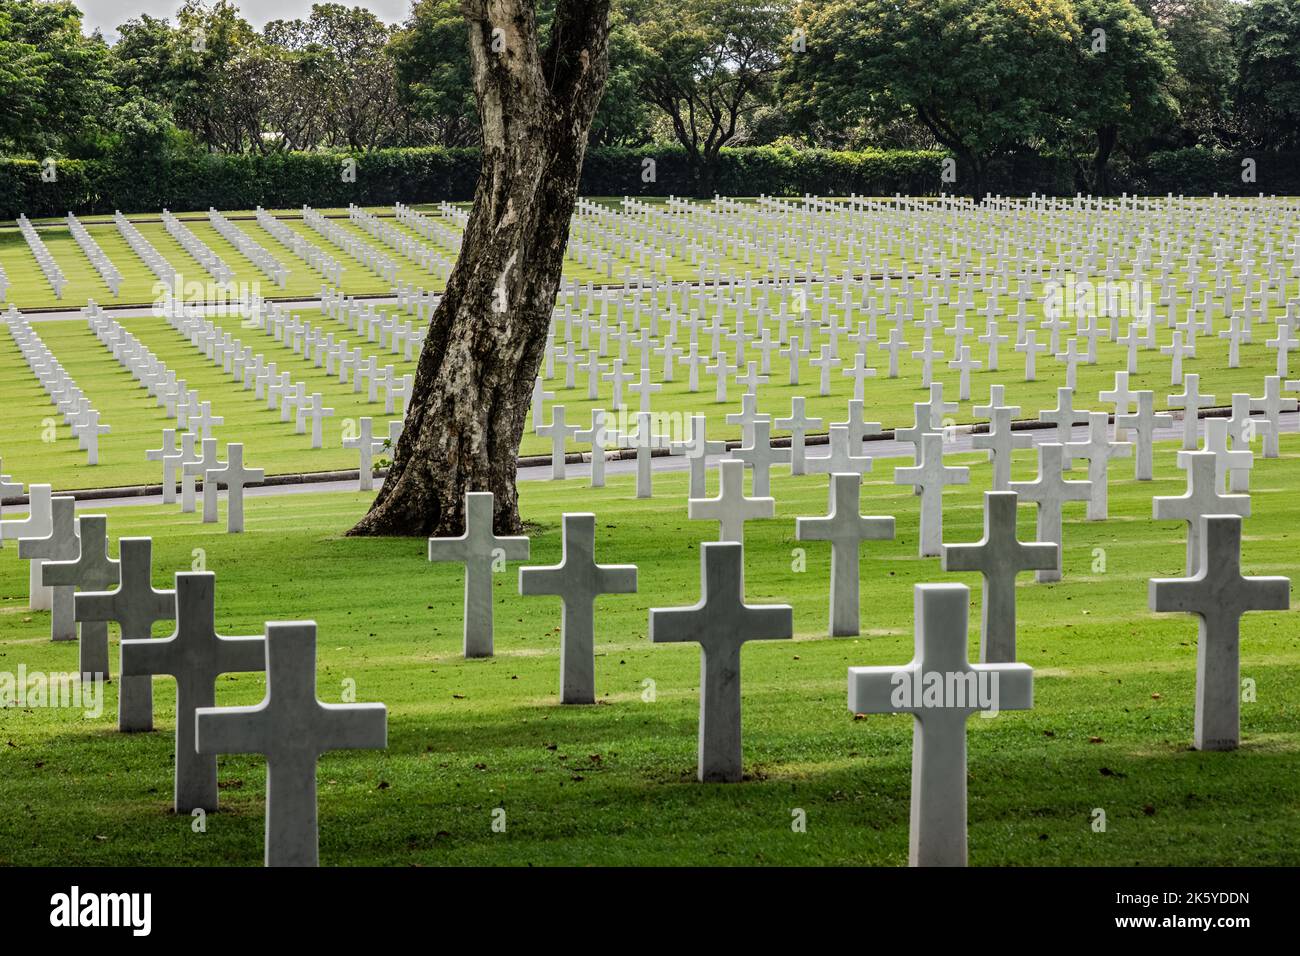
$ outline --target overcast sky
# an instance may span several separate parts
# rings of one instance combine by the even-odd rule
[[[73,0],[85,12],[85,29],[89,33],[98,27],[110,41],[116,39],[116,26],[142,14],[173,20],[184,0]],[[310,11],[312,0],[245,0],[237,4],[244,18],[259,29],[270,20],[306,17]],[[360,6],[370,9],[385,21],[396,23],[405,19],[410,6],[410,0],[335,0],[350,6]]]

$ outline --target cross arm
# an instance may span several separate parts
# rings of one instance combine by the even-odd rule
[[[638,585],[638,569],[636,565],[602,565],[597,567],[597,582],[599,593],[636,593]]]
[[[176,637],[161,639],[129,639],[121,641],[121,665],[123,676],[147,676],[161,674],[174,676],[179,669],[183,653],[179,650]]]
[[[385,705],[380,703],[348,704],[331,704],[317,702],[320,711],[318,726],[313,731],[313,738],[318,752],[349,749],[385,749],[387,745],[387,710]]]
[[[1208,610],[1206,598],[1206,586],[1203,572],[1192,578],[1150,578],[1148,584],[1149,609],[1156,612],[1175,612],[1194,613],[1204,615]]]
[[[895,703],[897,689],[903,684],[912,682],[919,665],[915,661],[903,667],[881,666],[849,667],[848,672],[848,710],[854,714],[883,713],[913,713],[914,709]]]
[[[268,700],[255,705],[235,707],[204,707],[195,709],[195,747],[199,754],[269,753],[273,745]]]

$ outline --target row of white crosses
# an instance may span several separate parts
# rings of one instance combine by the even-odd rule
[[[208,246],[191,231],[178,217],[164,209],[161,216],[166,231],[215,281],[218,289],[225,289],[233,282],[234,271]]]
[[[4,304],[7,300],[9,281],[7,274],[2,264],[0,264],[0,304]]]
[[[304,224],[366,268],[390,283],[396,282],[400,271],[399,265],[395,260],[378,250],[372,245],[310,207],[303,206],[302,217]]]
[[[69,213],[65,222],[69,231],[80,248],[114,296],[118,296],[123,279],[122,273],[112,262],[86,228],[73,214]]]
[[[346,270],[340,262],[315,243],[289,227],[259,206],[255,212],[255,218],[259,226],[282,246],[287,249],[330,282],[337,284],[342,282]]]
[[[346,296],[340,291],[324,285],[320,292],[321,309],[323,314],[344,324],[350,329],[364,334],[367,342],[377,342],[381,348],[387,348],[390,353],[403,355],[408,362],[418,357],[428,329],[400,319],[393,313],[385,313],[372,303],[365,303],[353,297]]]
[[[77,440],[79,449],[87,452],[87,465],[98,465],[100,436],[110,431],[110,426],[100,421],[100,414],[21,313],[11,305],[8,311],[2,316],[5,327],[31,370]]]
[[[408,260],[416,264],[423,270],[445,281],[450,274],[454,261],[439,250],[429,246],[388,222],[350,203],[348,211],[349,220],[374,238],[393,249]]]
[[[394,207],[394,216],[397,221],[418,234],[455,254],[459,253],[463,240],[462,227],[454,228],[447,225],[442,218],[427,215],[399,202]]]
[[[227,527],[230,534],[244,531],[243,491],[246,485],[261,482],[265,476],[264,470],[246,468],[243,462],[243,444],[227,443],[227,461],[218,460],[218,440],[211,435],[213,427],[224,423],[224,417],[212,415],[211,402],[200,401],[196,390],[192,390],[114,319],[99,312],[93,302],[84,312],[96,336],[170,415],[176,415],[176,427],[163,429],[161,447],[146,451],[146,459],[160,462],[162,470],[162,495],[164,503],[176,503],[179,480],[181,512],[192,513],[196,510],[197,484],[203,482],[203,523],[218,522],[219,488],[227,488]]]
[[[294,381],[291,371],[282,371],[263,356],[193,308],[180,306],[170,299],[163,306],[167,321],[215,364],[267,402],[268,410],[279,409],[281,421],[294,423],[296,433],[307,433],[309,424],[311,448],[323,448],[323,421],[334,414],[334,409],[325,406],[322,393],[308,393],[306,383]],[[330,374],[338,374],[341,382],[353,381],[354,391],[360,392],[364,384],[368,386],[370,401],[377,401],[379,389],[384,388],[386,408],[391,414],[400,399],[402,412],[409,401],[413,381],[410,375],[398,377],[391,365],[381,369],[373,357],[362,363],[359,350],[344,354],[342,346],[300,319],[294,318],[281,306],[255,299],[242,307],[248,311],[244,326],[259,329],[325,369]]]
[[[939,325],[937,309],[940,304],[953,303],[958,317],[951,328],[944,328],[945,334],[953,336],[956,355],[951,365],[960,371],[962,398],[969,392],[969,374],[976,366],[960,342],[967,329],[964,323],[965,310],[974,306],[973,275],[964,272],[954,277],[948,277],[941,257],[924,257],[924,269],[935,263],[942,270],[933,282],[923,271],[920,289],[908,289],[909,280],[906,264],[900,273],[904,286],[896,295],[907,304],[900,315],[914,313],[918,298],[926,308],[926,318],[913,320],[932,336]],[[995,298],[1004,291],[1010,293],[1010,282],[1019,282],[1020,288],[1014,292],[1020,306],[1014,318],[1017,324],[1017,343],[1023,343],[1026,331],[1023,326],[1029,317],[1023,306],[1037,295],[1025,284],[1064,278],[1078,272],[1078,267],[1095,263],[1098,257],[1087,253],[1082,257],[1060,257],[1056,265],[1045,273],[1042,261],[1016,265],[1033,265],[1037,271],[1013,270],[1004,267],[1001,275],[984,284],[988,301],[982,312],[990,323],[1002,312]],[[1149,319],[1145,311],[1139,315],[1141,321],[1132,323],[1127,336],[1119,337],[1118,318],[1103,300],[1100,308],[1081,315],[1080,331],[1086,333],[1087,349],[1083,352],[1067,347],[1067,351],[1073,355],[1072,364],[1080,358],[1094,362],[1098,339],[1122,340],[1129,344],[1130,353],[1137,347],[1139,330],[1146,336],[1140,341],[1144,348],[1154,348],[1156,343],[1151,337],[1155,323],[1153,310]],[[591,311],[592,303],[589,295],[587,309],[577,320],[577,336],[574,332],[573,297],[571,293],[568,300],[561,303],[565,310],[563,317],[568,329],[564,346],[553,346],[548,356],[548,368],[559,358],[565,366],[566,388],[572,375],[576,357],[571,347],[576,337],[589,337],[591,320],[585,318]],[[664,349],[671,334],[659,340],[654,324],[659,298],[656,278],[652,278],[650,284],[651,331],[645,335],[639,320],[641,308],[640,297],[646,286],[638,284],[632,304],[637,314],[633,318],[632,328],[644,333],[637,343],[642,351],[642,365],[646,364],[648,348]],[[1156,301],[1136,303],[1140,309],[1163,307],[1169,312],[1166,321],[1172,324],[1176,322],[1172,311],[1178,303],[1171,297],[1175,290],[1172,278],[1172,266],[1165,260],[1158,265],[1164,270],[1160,281],[1164,283],[1151,298]],[[872,328],[864,335],[864,340],[873,337],[876,316],[882,313],[875,297],[883,292],[887,301],[893,292],[887,280],[872,296],[863,296],[863,305],[872,313],[869,317]],[[1058,317],[1049,317],[1042,320],[1045,330],[1050,332],[1051,343],[1041,346],[1056,351],[1060,348],[1059,331],[1070,326]],[[990,371],[997,368],[996,348],[1008,338],[991,327],[985,332],[990,351],[986,364]],[[1199,303],[1199,308],[1209,316],[1219,301],[1228,302],[1229,291],[1217,288],[1206,292],[1207,298]],[[862,387],[862,379],[869,376],[870,366],[855,358],[853,366],[842,371],[855,377],[855,391]],[[923,359],[923,379],[929,379],[929,369],[940,354],[928,343],[916,356]],[[1121,276],[1114,264],[1114,254],[1105,257],[1105,267],[1100,270],[1099,281],[1111,283]],[[834,326],[841,320],[829,318],[830,296],[825,294],[821,299],[823,315],[819,325],[831,324],[828,330],[833,336],[838,334]],[[848,291],[856,284],[846,277],[840,303],[841,311],[851,312],[856,306]],[[1130,276],[1141,278],[1142,269],[1151,265],[1150,249],[1142,249]],[[625,374],[616,368],[603,372],[605,379],[614,381],[615,406]],[[837,346],[827,345],[822,377],[825,382],[836,359]],[[746,296],[737,294],[729,305],[749,307],[754,283],[746,278]],[[702,310],[708,308],[709,288],[707,280],[698,293]],[[597,371],[590,360],[580,367],[589,372],[589,398]],[[605,355],[609,332],[598,326],[601,342],[597,355]],[[621,329],[612,333],[623,351],[630,333]],[[697,372],[696,363],[708,363],[707,350],[691,361],[691,373]],[[783,332],[770,340],[775,349],[788,340]],[[747,333],[740,333],[735,347],[738,354],[743,350]],[[877,210],[869,204],[851,204],[852,212],[862,208],[870,209],[874,217]],[[723,305],[721,279],[716,286],[719,310]],[[737,371],[745,366],[742,355],[736,354],[734,367]],[[664,380],[670,380],[667,370],[672,368],[671,358],[666,358]],[[672,288],[670,283],[666,288],[668,300],[672,309]],[[725,367],[721,361],[715,361],[714,368],[718,374]],[[625,298],[630,290],[626,282],[619,295]],[[863,218],[864,225],[878,221],[870,217]],[[1049,211],[1069,208],[1068,204],[1060,207],[1048,207]],[[765,301],[759,305],[760,325],[764,307]],[[719,391],[722,391],[724,376],[719,374]],[[601,297],[608,308],[608,294],[602,293]],[[842,215],[842,210],[837,209],[827,215]],[[815,209],[816,204],[806,200],[805,205]],[[840,330],[848,337],[851,320],[846,329]],[[908,215],[913,216],[916,210],[908,207]],[[770,356],[764,351],[764,365]],[[956,293],[952,293],[952,285],[958,286]],[[1008,206],[1008,213],[1015,212],[1014,208]],[[963,208],[961,212],[965,215],[970,211]],[[626,378],[631,379],[631,373],[626,373]],[[890,355],[896,361],[896,352]],[[728,333],[733,338],[738,333]],[[620,360],[627,361],[620,353]],[[719,333],[724,327],[717,326]],[[792,370],[797,369],[797,360]]]
[[[1119,445],[1108,440],[1106,413],[1081,413],[1089,427],[1087,441],[1039,445],[1039,476],[1032,482],[1010,482],[1011,490],[986,493],[984,537],[973,545],[938,545],[928,553],[941,555],[944,571],[980,571],[984,579],[980,665],[969,666],[965,657],[968,596],[964,586],[924,585],[917,588],[917,656],[907,668],[854,668],[850,677],[850,707],[856,712],[910,712],[918,717],[911,858],[914,865],[966,862],[964,721],[975,710],[1019,709],[1032,705],[1032,671],[1015,660],[1015,577],[1032,569],[1043,581],[1060,579],[1062,507],[1069,500],[1088,500],[1091,520],[1105,518],[1105,497],[1093,493],[1094,484],[1108,482],[1104,466]],[[722,541],[734,544],[735,558],[710,543],[702,555],[704,600],[694,608],[651,612],[651,640],[696,640],[704,645],[699,774],[705,780],[740,779],[739,646],[746,639],[791,636],[781,621],[789,608],[745,608],[738,583],[745,521],[775,516],[772,498],[743,495],[743,460],[720,461],[720,492],[716,498],[689,501],[689,517],[718,520]],[[828,516],[797,520],[796,535],[799,540],[828,540],[832,543],[831,635],[858,634],[858,550],[861,540],[893,537],[894,519],[860,515],[860,472],[832,473]],[[525,559],[528,539],[492,536],[492,496],[483,493],[467,504],[467,532],[460,539],[430,539],[430,560],[454,560],[466,563],[466,651],[491,654],[491,562]],[[923,496],[956,478],[943,472],[941,434],[921,434],[921,466],[897,469],[896,481],[921,483]],[[1016,539],[1016,505],[1021,496],[1039,511],[1038,542],[1024,543]],[[1068,432],[1078,420],[1071,406],[1072,389],[1062,389],[1054,424]],[[1090,481],[1065,480],[1067,456],[1088,458]],[[584,623],[590,617],[591,591],[579,588]],[[916,690],[900,707],[894,693],[901,683]],[[591,545],[584,536],[580,567],[591,568]],[[768,621],[772,627],[736,627],[735,622]],[[560,579],[567,560],[548,573],[552,582]],[[1206,451],[1203,456],[1212,476],[1216,456]],[[1149,434],[1153,423],[1135,421],[1130,424]],[[526,591],[531,569],[521,572],[521,592]],[[998,392],[989,405],[1006,412]],[[1197,746],[1205,739],[1197,716]],[[566,516],[566,556],[571,516]],[[678,628],[665,629],[666,622],[680,620]],[[1221,682],[1235,689],[1235,678]]]
[[[120,235],[132,250],[167,288],[174,288],[180,283],[180,277],[175,267],[159,252],[130,220],[118,210],[114,214],[114,223]]]
[[[404,414],[411,398],[414,376],[408,373],[399,374],[394,364],[381,365],[380,360],[360,347],[350,349],[347,339],[336,339],[334,335],[304,319],[289,314],[283,306],[254,298],[249,308],[249,322],[330,374],[338,373],[340,384],[352,380],[354,392],[361,393],[364,384],[368,402],[378,402],[382,393],[386,414]],[[392,352],[398,352],[400,340],[406,341],[408,351],[418,338],[409,329],[394,321],[390,324],[377,324],[371,327],[368,338],[373,341],[378,330],[381,344],[387,344],[391,332]],[[319,435],[319,412],[312,411],[317,424],[313,432],[313,448],[321,447]],[[311,403],[319,407],[321,399],[314,395]]]
[[[182,513],[194,513],[199,483],[202,483],[202,523],[217,523],[219,519],[219,492],[224,488],[227,493],[227,532],[233,534],[242,533],[245,529],[244,493],[247,486],[261,484],[265,479],[265,469],[247,467],[244,462],[244,447],[242,443],[230,442],[226,443],[226,460],[222,461],[218,453],[218,440],[214,438],[198,439],[197,432],[187,431],[179,435],[175,429],[163,429],[160,448],[146,450],[146,459],[161,462],[163,472],[162,495],[164,503],[175,503],[177,499],[177,480],[180,482],[180,509]]]
[[[281,289],[285,288],[291,271],[235,223],[223,215],[214,208],[210,208],[208,214],[209,220],[215,230],[257,268]]]
[[[224,424],[224,418],[213,414],[211,402],[201,400],[197,390],[188,388],[186,383],[135,336],[91,300],[82,313],[87,319],[88,327],[113,358],[129,372],[168,415],[175,418],[177,431],[194,431],[197,439],[211,439],[213,426]]]
[[[67,280],[60,266],[49,251],[39,233],[24,214],[18,217],[19,229],[46,280],[54,293],[56,299],[61,299]]]
[[[315,625],[309,622],[267,624],[265,637],[224,637],[215,630],[215,576],[209,572],[177,573],[175,590],[157,590],[152,583],[152,539],[145,537],[119,539],[117,560],[110,557],[105,515],[76,515],[74,498],[52,495],[49,485],[32,485],[27,518],[0,522],[0,539],[18,539],[20,558],[30,561],[33,581],[30,607],[52,609],[51,637],[57,641],[79,640],[79,670],[82,681],[110,679],[108,624],[115,621],[121,629],[118,728],[125,733],[153,730],[153,676],[170,675],[177,681],[174,809],[179,813],[218,809],[216,753],[264,752],[275,773],[268,773],[266,859],[267,865],[315,865],[317,861],[315,770],[316,759],[324,750],[386,747],[386,719],[383,705],[327,705],[315,697]],[[214,708],[216,679],[223,673],[251,671],[267,672],[267,696],[260,706],[237,708]],[[172,636],[152,639],[155,623],[176,621]],[[0,497],[14,489],[0,480]]]
[[[406,314],[415,316],[419,321],[426,321],[431,317],[441,298],[440,294],[434,291],[424,289],[413,282],[399,280],[393,284],[392,292],[397,299],[398,305]],[[336,293],[341,297],[342,293]]]
[[[265,858],[267,865],[300,866],[318,863],[315,777],[317,757],[326,750],[386,747],[386,710],[381,704],[333,705],[320,703],[315,694],[315,624],[308,622],[268,623],[264,637],[225,637],[215,629],[215,575],[209,572],[176,573],[174,590],[158,590],[152,584],[152,538],[120,538],[118,559],[110,558],[105,515],[75,515],[72,497],[51,497],[49,485],[32,486],[29,517],[20,521],[0,521],[0,538],[18,538],[20,558],[29,560],[52,606],[52,640],[79,640],[79,674],[84,682],[110,679],[108,624],[115,621],[121,629],[118,728],[123,733],[151,731],[154,727],[152,686],[155,675],[171,675],[176,681],[175,778],[173,805],[177,813],[218,810],[217,753],[264,753],[269,763]],[[265,700],[254,707],[216,708],[216,681],[223,673],[264,671],[268,677]],[[175,621],[171,637],[153,639],[154,624]],[[39,606],[39,596],[33,589],[32,608]]]

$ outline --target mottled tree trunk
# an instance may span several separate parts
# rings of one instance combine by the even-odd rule
[[[348,533],[355,535],[453,535],[462,532],[466,491],[494,492],[496,532],[517,534],[523,526],[517,508],[516,463],[534,378],[542,360],[590,126],[608,75],[608,0],[558,0],[547,49],[539,50],[534,0],[466,0],[462,9],[469,24],[470,52],[483,138],[481,170],[460,253],[443,296],[430,321],[403,430],[387,478],[369,513]]]

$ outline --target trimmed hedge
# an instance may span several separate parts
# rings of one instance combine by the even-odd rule
[[[355,155],[356,181],[345,181],[343,170],[348,154],[312,153],[257,155],[183,154],[166,158],[138,157],[58,162],[56,181],[44,182],[38,162],[0,159],[0,220],[11,220],[24,211],[31,218],[77,214],[154,213],[165,207],[174,210],[293,208],[306,204],[323,207],[469,200],[478,179],[478,150],[426,148],[381,150]],[[723,195],[930,195],[962,188],[940,183],[941,152],[911,151],[840,152],[769,147],[723,149],[711,187]],[[1241,182],[1242,156],[1200,148],[1152,154],[1145,162],[1114,170],[1114,189],[1149,194],[1300,194],[1300,154],[1255,155],[1257,183]],[[696,187],[692,169],[683,148],[662,147],[646,149],[601,148],[589,150],[580,189],[587,196],[654,195],[692,195]],[[1073,195],[1078,189],[1075,164],[1065,157],[1025,154],[993,160],[987,172],[985,190],[1002,195]],[[654,159],[654,181],[645,181],[646,159]]]
[[[1143,184],[1147,193],[1157,194],[1207,195],[1214,193],[1234,195],[1300,195],[1300,153],[1232,153],[1195,147],[1153,154],[1147,162]],[[1255,182],[1242,182],[1243,164],[1247,158],[1255,160]]]

